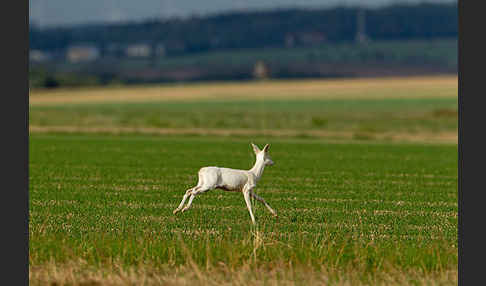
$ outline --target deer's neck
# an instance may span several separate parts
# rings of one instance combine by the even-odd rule
[[[265,167],[264,161],[262,160],[256,160],[256,161],[254,165],[249,171],[255,175],[257,180],[259,180],[262,175],[263,171]]]

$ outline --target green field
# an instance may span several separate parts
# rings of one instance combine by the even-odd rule
[[[29,117],[29,272],[31,285],[310,285],[457,285],[457,242],[457,77],[422,78],[238,83],[50,90],[31,90]],[[190,211],[176,215],[172,214],[186,190],[197,183],[197,171],[204,166],[218,166],[249,170],[254,162],[250,141],[261,146],[270,142],[270,155],[276,164],[266,168],[256,190],[280,215],[276,220],[259,202],[253,202],[257,225],[252,225],[242,194],[214,190],[196,197]]]
[[[190,211],[177,216],[171,215],[186,189],[197,183],[197,171],[201,166],[212,165],[249,169],[255,161],[247,140],[232,140],[183,137],[74,135],[30,135],[30,264],[33,268],[55,262],[60,265],[79,260],[88,265],[102,268],[135,266],[141,268],[160,269],[188,265],[190,257],[199,268],[244,267],[307,267],[316,271],[324,269],[332,281],[356,279],[364,283],[400,271],[418,273],[424,276],[439,275],[457,268],[457,147],[450,145],[370,144],[333,144],[319,141],[272,139],[271,154],[276,164],[266,169],[257,191],[280,213],[277,221],[262,206],[254,202],[258,228],[253,228],[241,194],[215,190],[197,197]],[[338,273],[350,269],[358,274],[348,277]],[[261,145],[267,142],[262,139],[254,142]]]
[[[251,135],[260,134],[283,136],[357,139],[405,139],[424,142],[457,142],[457,77],[424,77],[423,78],[311,81],[275,81],[256,83],[240,83],[150,86],[131,88],[118,88],[41,91],[32,91],[29,121],[31,128],[54,130],[86,131],[95,128],[101,128],[106,132],[128,129],[144,133],[149,129],[150,133],[178,133]]]
[[[341,100],[337,99],[325,100],[270,100],[260,101],[256,100],[234,101],[201,101],[157,103],[146,103],[82,105],[50,107],[37,107],[31,110],[31,124],[38,126],[78,126],[91,127],[95,126],[114,127],[189,128],[215,128],[219,129],[232,128],[242,129],[301,130],[325,130],[330,131],[347,130],[351,132],[367,131],[374,133],[394,131],[399,132],[418,132],[422,131],[435,132],[447,131],[452,132],[457,131],[457,98],[412,99]]]

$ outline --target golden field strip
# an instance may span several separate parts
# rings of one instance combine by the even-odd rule
[[[118,87],[46,90],[30,90],[29,102],[30,106],[65,104],[98,103],[155,102],[160,101],[202,100],[221,99],[227,100],[234,99],[357,99],[406,98],[424,98],[437,97],[444,98],[457,97],[458,83],[457,76],[423,76],[419,77],[341,79],[323,80],[275,81],[271,81],[240,83],[209,83],[184,85],[180,84],[147,86],[139,87]]]

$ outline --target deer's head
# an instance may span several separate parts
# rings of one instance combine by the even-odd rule
[[[256,156],[256,160],[264,162],[265,165],[269,165],[269,166],[274,164],[273,160],[270,157],[268,153],[269,145],[270,144],[266,144],[263,149],[264,150],[260,150],[255,144],[251,143],[251,145],[254,151]]]

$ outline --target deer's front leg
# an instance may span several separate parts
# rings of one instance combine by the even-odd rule
[[[264,199],[253,192],[253,190],[251,190],[249,194],[257,200],[264,204],[267,208],[272,214],[274,217],[278,217],[277,213],[276,213]]]
[[[251,206],[250,195],[251,187],[247,185],[246,184],[243,190],[243,193],[246,204],[251,218],[253,224],[255,224],[255,219],[252,210]]]

